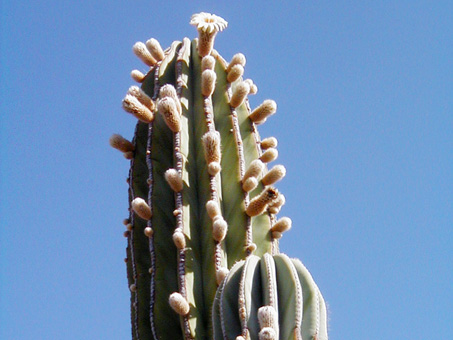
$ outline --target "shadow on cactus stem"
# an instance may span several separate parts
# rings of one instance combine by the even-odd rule
[[[136,340],[165,339],[327,339],[325,303],[318,288],[303,264],[280,253],[278,243],[283,233],[292,228],[289,217],[276,218],[286,198],[273,186],[287,174],[283,165],[276,165],[269,170],[267,164],[277,159],[277,141],[274,137],[260,138],[257,127],[277,111],[276,102],[268,99],[252,111],[247,97],[257,93],[257,87],[252,80],[243,78],[246,59],[240,52],[227,63],[213,47],[216,34],[227,27],[227,22],[214,14],[200,13],[192,16],[190,23],[198,29],[198,38],[173,42],[165,51],[156,39],[135,43],[132,51],[150,68],[146,75],[135,69],[130,76],[141,85],[130,87],[123,101],[123,108],[138,119],[132,142],[116,134],[110,138],[110,145],[122,152],[131,165],[128,178],[129,188],[129,217],[125,220],[127,243],[127,272],[131,301],[132,338]]]

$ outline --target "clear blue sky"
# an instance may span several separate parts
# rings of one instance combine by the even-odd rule
[[[1,38],[0,53],[1,161],[0,338],[5,340],[46,339],[130,339],[128,292],[124,259],[126,243],[121,222],[127,214],[127,161],[107,144],[112,132],[132,137],[135,121],[121,110],[121,100],[132,81],[128,73],[134,68],[146,69],[131,52],[132,44],[155,36],[165,48],[174,40],[196,36],[196,30],[188,24],[191,14],[202,11],[215,13],[229,21],[229,27],[217,37],[216,48],[226,59],[241,51],[248,59],[244,76],[252,78],[260,89],[252,99],[252,107],[268,97],[277,101],[280,110],[260,130],[262,136],[276,136],[279,140],[279,162],[287,167],[287,176],[278,186],[288,200],[280,215],[292,218],[294,227],[284,238],[280,248],[289,255],[300,258],[311,271],[330,306],[330,339],[453,339],[453,234],[453,3],[449,1],[236,1],[89,1],[45,0],[41,1],[2,1],[0,15]]]

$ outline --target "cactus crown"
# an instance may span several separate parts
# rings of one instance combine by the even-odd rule
[[[266,100],[253,111],[249,106],[247,96],[257,92],[257,86],[249,79],[243,80],[245,57],[239,53],[228,64],[213,48],[215,36],[227,26],[227,22],[220,17],[206,13],[192,15],[191,24],[197,27],[199,38],[191,41],[187,38],[174,42],[165,51],[155,39],[134,44],[133,51],[150,68],[146,75],[134,69],[130,76],[142,86],[132,86],[123,101],[123,108],[138,119],[133,140],[129,141],[118,135],[111,136],[111,145],[121,151],[131,163],[128,179],[129,187],[130,214],[126,222],[128,282],[131,294],[132,339],[226,339],[251,336],[248,329],[256,329],[260,339],[277,339],[279,322],[277,284],[272,276],[266,283],[268,287],[250,286],[258,279],[245,269],[238,269],[252,261],[256,264],[260,257],[265,255],[266,263],[273,263],[270,259],[279,253],[278,240],[291,226],[291,220],[286,217],[277,220],[276,215],[286,200],[273,185],[285,176],[286,169],[280,164],[268,170],[267,164],[277,158],[276,139],[272,137],[261,140],[256,127],[277,111],[273,100]],[[264,321],[256,322],[256,312],[244,312],[246,294],[256,303],[256,294],[271,296],[259,303],[258,309],[268,304],[276,310],[260,309]],[[295,304],[296,322],[284,322],[291,327],[285,334],[301,334],[302,305]],[[232,335],[225,331],[225,321],[229,318],[238,322],[237,334]],[[237,300],[232,310],[224,309],[224,298]],[[296,271],[290,272],[290,278],[298,282]],[[302,290],[296,290],[298,301],[302,301]],[[321,336],[320,327],[315,327],[314,336]]]

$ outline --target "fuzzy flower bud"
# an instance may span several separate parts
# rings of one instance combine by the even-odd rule
[[[275,165],[262,179],[262,183],[266,186],[271,185],[282,179],[286,174],[286,170],[284,166],[282,165]]]
[[[211,96],[214,91],[215,87],[216,79],[216,74],[213,70],[207,69],[202,72],[201,83],[201,91],[203,95],[203,96],[207,97]]]
[[[140,198],[141,197],[137,197],[131,202],[131,206],[135,213],[140,217],[145,220],[149,220],[150,219],[152,215],[151,210],[149,206],[144,199]]]
[[[160,44],[156,39],[152,38],[146,42],[146,46],[149,51],[155,60],[160,61],[164,59],[164,52]]]
[[[246,82],[240,82],[235,88],[231,97],[230,101],[230,105],[234,108],[235,108],[241,105],[250,91],[250,85]]]
[[[136,118],[145,123],[149,123],[153,121],[154,119],[154,115],[152,111],[147,107],[140,102],[135,96],[128,94],[127,94],[125,98],[123,100],[122,105],[124,110],[134,115]]]
[[[190,313],[190,306],[186,299],[179,293],[175,292],[170,295],[169,299],[169,303],[173,310],[178,314],[184,316]]]
[[[173,98],[169,97],[163,97],[158,102],[158,109],[159,113],[163,116],[165,122],[170,129],[172,131],[175,133],[180,131],[181,127],[180,120],[180,115],[178,112],[176,104]]]
[[[173,191],[178,192],[180,192],[183,188],[183,182],[181,177],[176,169],[168,169],[165,173],[165,178],[167,182]]]
[[[134,54],[140,59],[147,65],[151,67],[155,65],[157,63],[156,62],[155,58],[151,55],[146,46],[143,42],[138,42],[134,44],[133,49]]]
[[[252,121],[256,124],[260,124],[264,122],[268,117],[276,112],[277,108],[277,104],[272,100],[265,100],[264,102],[255,109],[252,112],[249,116]]]

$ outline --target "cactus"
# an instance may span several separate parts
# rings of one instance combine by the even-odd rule
[[[275,101],[267,100],[253,110],[249,106],[247,96],[257,93],[257,86],[249,79],[243,80],[245,57],[238,52],[228,64],[213,47],[216,34],[227,26],[226,20],[214,15],[202,13],[192,16],[191,24],[197,27],[199,39],[175,41],[165,51],[155,39],[134,44],[133,51],[150,68],[146,75],[135,69],[130,76],[142,86],[132,86],[123,101],[123,108],[138,119],[133,139],[129,141],[118,135],[111,136],[110,144],[122,152],[131,163],[128,179],[129,187],[130,216],[125,220],[127,241],[126,258],[128,282],[131,295],[132,339],[228,339],[232,337],[224,331],[226,318],[236,319],[235,310],[227,311],[225,301],[237,300],[235,282],[247,287],[246,299],[278,309],[280,334],[296,334],[295,329],[313,329],[313,307],[318,311],[317,324],[325,322],[323,300],[306,269],[298,262],[292,262],[279,253],[279,237],[292,226],[288,217],[277,219],[276,215],[286,200],[273,185],[285,176],[286,169],[280,164],[268,169],[267,164],[277,158],[277,141],[273,136],[261,140],[256,127],[277,111]],[[233,326],[240,336],[255,338],[257,327],[256,310],[239,319],[241,327]],[[276,296],[270,303],[261,293],[266,264],[275,262],[277,280],[267,279],[268,293]],[[278,305],[279,296],[296,296],[298,300],[291,304],[291,310],[283,312],[283,305]],[[251,262],[263,268],[262,283],[248,270]],[[323,324],[310,333],[310,338],[324,339]],[[297,269],[283,273],[279,270],[285,266]],[[305,297],[312,292],[320,299]],[[311,313],[305,317],[305,310]]]

